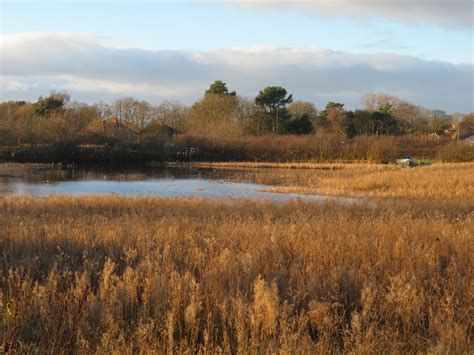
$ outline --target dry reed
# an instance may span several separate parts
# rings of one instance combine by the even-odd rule
[[[100,197],[55,197],[45,198],[11,197],[0,199],[0,313],[0,334],[5,352],[65,353],[116,352],[280,353],[353,352],[436,352],[469,353],[473,346],[474,288],[473,274],[474,234],[473,204],[468,203],[446,203],[438,199],[420,198],[409,202],[381,200],[376,205],[343,205],[296,202],[284,204],[246,201],[225,202],[187,199]]]
[[[305,168],[288,168],[285,164],[275,165],[275,169],[262,169],[256,170],[248,176],[249,179],[262,183],[277,185],[263,190],[286,193],[295,192],[308,194],[313,193],[328,195],[361,195],[382,198],[413,199],[433,199],[444,200],[448,203],[455,200],[459,203],[465,204],[467,203],[474,204],[474,163],[450,163],[448,164],[438,164],[410,169],[391,165],[351,164],[341,165],[321,164],[309,165]],[[220,169],[220,165],[213,165],[213,169]]]

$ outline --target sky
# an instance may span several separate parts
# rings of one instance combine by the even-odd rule
[[[212,81],[219,79],[242,96],[253,97],[267,85],[281,85],[297,99],[311,101],[321,108],[329,101],[340,101],[350,109],[361,107],[363,95],[369,92],[383,92],[399,96],[416,104],[449,112],[474,112],[474,69],[473,0],[315,0],[311,1],[245,0],[210,1],[188,0],[161,1],[141,0],[41,0],[0,0],[1,26],[0,57],[0,100],[22,99],[33,100],[54,90],[70,92],[72,99],[90,103],[130,96],[156,103],[166,99],[175,99],[187,104],[199,99]]]

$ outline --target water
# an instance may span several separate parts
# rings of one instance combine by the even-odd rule
[[[227,171],[219,172],[207,170],[187,169],[153,169],[138,171],[114,171],[43,169],[19,176],[9,176],[0,172],[0,195],[26,195],[44,197],[44,196],[61,195],[73,196],[82,195],[114,195],[137,196],[188,197],[215,199],[236,199],[240,198],[257,199],[266,199],[276,201],[285,201],[297,199],[315,201],[324,201],[336,198],[317,195],[309,195],[293,193],[286,194],[260,191],[271,186],[245,180],[245,172],[238,172],[239,180],[235,181],[236,171]],[[338,201],[352,201],[355,199],[337,198]]]

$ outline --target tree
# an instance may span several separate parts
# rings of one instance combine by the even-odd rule
[[[29,143],[32,147],[37,144],[39,137],[39,129],[38,131],[39,124],[43,119],[37,115],[33,113],[33,105],[27,105],[22,106],[17,109],[15,113],[18,118],[19,125],[18,129],[18,133],[19,139],[22,143]]]
[[[427,133],[428,130],[427,123],[423,116],[421,108],[407,101],[395,96],[383,93],[369,93],[364,96],[363,101],[365,105],[365,109],[370,112],[383,111],[390,113],[397,122],[397,128],[401,133],[420,134]]]
[[[239,100],[237,96],[232,95],[206,94],[203,99],[195,103],[187,113],[185,121],[185,127],[186,131],[206,136],[221,137],[233,137],[242,135],[244,127],[244,123],[240,120],[239,107]]]
[[[292,117],[299,117],[303,115],[303,114],[307,114],[310,119],[317,116],[318,112],[317,109],[313,103],[306,101],[298,100],[294,100],[288,107],[288,111]]]
[[[189,108],[185,106],[178,101],[174,100],[164,100],[157,106],[155,110],[158,118],[163,123],[179,131],[184,131],[185,119],[187,114],[189,110]]]
[[[367,93],[363,98],[363,102],[367,111],[372,112],[379,111],[381,107],[388,104],[392,107],[396,107],[402,100],[395,96],[384,93]]]
[[[305,113],[301,115],[302,116],[292,118],[289,122],[288,120],[287,128],[287,132],[290,134],[305,135],[311,134],[313,131],[313,124],[309,118],[308,114]]]
[[[272,132],[277,135],[279,131],[281,131],[284,126],[285,121],[287,120],[289,116],[285,107],[293,101],[291,94],[287,96],[287,91],[283,87],[277,86],[269,86],[260,91],[258,96],[255,99],[255,103],[262,109],[270,115],[272,119]]]
[[[235,91],[229,92],[224,82],[217,80],[205,91],[204,97],[193,105],[186,113],[186,117],[184,121],[184,130],[190,132],[206,136],[225,137],[240,136],[243,132],[244,126],[240,119],[239,109],[240,105],[240,98],[236,95]]]
[[[377,135],[388,135],[396,133],[397,128],[397,124],[390,112],[386,106],[385,111],[382,107],[380,110],[370,113],[370,117],[373,123],[374,131],[373,133]]]
[[[440,135],[444,133],[446,130],[450,129],[452,125],[452,121],[453,121],[451,116],[447,115],[445,111],[434,109],[436,110],[431,110],[425,109],[424,114],[428,122],[428,128],[430,133],[435,133]]]
[[[210,86],[208,90],[206,90],[205,94],[227,95],[233,96],[237,95],[235,91],[229,92],[227,86],[226,88],[226,83],[220,80],[215,80]]]
[[[319,117],[318,124],[321,128],[328,128],[333,131],[339,134],[345,134],[346,117],[346,113],[344,109],[344,104],[339,103],[335,102],[328,102],[324,110],[320,113]]]
[[[33,104],[32,109],[33,107],[33,114],[38,116],[47,117],[53,113],[58,111],[62,109],[69,100],[70,98],[69,94],[62,92],[63,93],[56,92],[52,92],[47,98],[40,97],[37,102]]]
[[[21,129],[22,120],[26,117],[31,114],[31,104],[27,103],[24,101],[9,101],[0,103],[0,145],[7,145],[20,144],[22,134]],[[26,116],[24,113],[27,111]]]
[[[317,126],[318,122],[318,112],[314,104],[310,102],[306,101],[300,101],[298,100],[291,103],[288,107],[288,111],[292,118],[293,119],[302,117],[303,115],[307,115],[307,117],[310,121],[313,127],[313,129]]]
[[[470,114],[465,115],[461,120],[458,125],[460,137],[467,137],[474,134],[474,113],[470,113]]]
[[[358,133],[355,122],[355,113],[351,111],[347,111],[349,112],[346,112],[346,124],[345,131],[346,135],[348,138],[352,138],[356,136]]]

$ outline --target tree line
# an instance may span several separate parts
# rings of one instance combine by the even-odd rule
[[[91,105],[71,101],[69,94],[62,92],[53,92],[47,97],[40,97],[36,102],[12,101],[0,103],[0,145],[28,145],[65,143],[69,142],[97,144],[130,143],[149,143],[161,138],[181,133],[223,139],[247,136],[282,135],[310,135],[326,132],[349,138],[360,136],[417,135],[445,135],[465,137],[474,134],[474,114],[451,116],[440,110],[426,109],[394,96],[381,93],[370,93],[363,98],[364,108],[356,110],[347,110],[341,102],[329,102],[320,110],[312,102],[296,100],[282,86],[268,86],[261,90],[255,98],[245,98],[230,90],[223,81],[217,80],[209,86],[202,98],[189,107],[171,99],[156,105],[129,97],[122,98],[110,103],[101,102]]]

